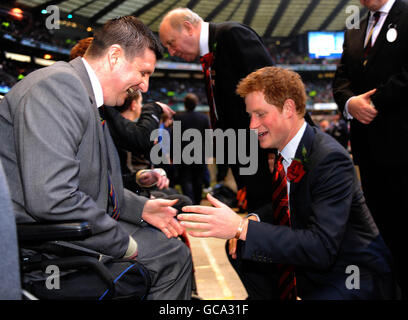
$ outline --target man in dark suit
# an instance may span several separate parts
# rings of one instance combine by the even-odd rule
[[[202,193],[206,166],[204,144],[203,142],[201,150],[202,155],[200,163],[196,163],[188,164],[182,163],[178,166],[179,178],[183,193],[192,200],[193,204],[200,204],[202,197]],[[198,112],[194,111],[198,103],[198,97],[194,94],[191,93],[186,95],[184,100],[185,112],[181,113],[175,115],[174,120],[180,123],[180,134],[183,135],[186,131],[191,129],[198,130],[203,138],[206,130],[210,128],[209,120],[207,116]],[[190,142],[188,141],[181,141],[181,145],[182,151]]]
[[[249,118],[245,111],[245,102],[234,92],[239,81],[251,72],[261,67],[273,65],[273,62],[263,42],[256,32],[247,26],[235,22],[211,23],[206,23],[197,14],[186,8],[181,8],[170,11],[164,18],[159,29],[161,42],[168,50],[170,55],[177,56],[187,61],[193,61],[199,57],[208,54],[213,54],[214,62],[211,68],[213,82],[213,88],[215,104],[215,110],[210,109],[210,115],[213,120],[216,116],[216,121],[211,120],[213,129],[218,128],[224,130],[232,128],[236,133],[238,129],[248,129]],[[267,160],[267,152],[258,147],[258,155],[259,161],[257,174],[251,175],[239,175],[240,166],[238,156],[235,160],[237,164],[230,164],[234,176],[238,189],[246,188],[248,210],[253,211],[271,200],[271,174],[268,169]],[[249,147],[249,133],[246,140]]]
[[[160,45],[150,30],[135,17],[128,16],[110,20],[99,30],[95,32],[94,40],[83,58],[78,57],[69,63],[58,62],[51,66],[33,72],[20,82],[5,96],[0,105],[0,156],[9,182],[12,201],[17,223],[84,221],[89,222],[93,232],[92,236],[76,244],[99,254],[115,258],[136,259],[150,271],[151,285],[147,299],[189,299],[191,295],[191,256],[187,247],[176,238],[183,230],[175,219],[176,209],[170,207],[177,202],[163,199],[152,200],[138,196],[123,187],[118,156],[108,129],[101,123],[100,108],[104,105],[122,105],[130,89],[147,91],[150,76],[154,71],[156,60],[161,55]]]
[[[362,4],[370,10],[366,19],[361,22],[360,29],[351,29],[346,31],[342,58],[337,70],[333,85],[333,92],[336,103],[346,119],[350,120],[350,139],[354,163],[359,166],[363,191],[368,205],[375,221],[392,253],[404,298],[408,298],[408,265],[404,256],[407,242],[401,237],[405,232],[408,221],[407,215],[408,209],[408,172],[404,168],[408,162],[408,148],[404,145],[408,138],[408,109],[406,105],[408,96],[408,6],[406,2],[398,0],[361,0]]]
[[[389,253],[365,203],[353,164],[347,151],[330,136],[307,124],[304,119],[306,96],[304,86],[299,75],[292,71],[273,67],[266,67],[252,73],[239,84],[237,91],[245,99],[247,110],[251,117],[250,128],[258,131],[261,148],[277,148],[283,159],[282,164],[289,183],[281,189],[289,193],[289,216],[290,226],[267,222],[278,207],[276,203],[256,221],[242,218],[225,205],[209,195],[208,199],[216,207],[190,206],[182,209],[187,213],[178,216],[179,220],[195,222],[181,222],[186,227],[195,229],[190,234],[194,236],[210,236],[229,239],[233,237],[240,239],[237,254],[241,267],[237,270],[251,298],[266,299],[275,298],[278,279],[274,270],[267,265],[282,264],[295,269],[297,296],[303,299],[382,299],[392,297],[393,288],[392,275],[389,264]],[[280,206],[285,209],[286,204],[282,202]],[[191,212],[203,214],[187,214]]]

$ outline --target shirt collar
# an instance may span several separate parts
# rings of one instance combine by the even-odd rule
[[[390,0],[386,2],[378,11],[382,13],[383,15],[383,13],[388,14],[392,7],[395,2],[395,0]],[[372,11],[371,11],[371,16],[376,12]]]
[[[282,155],[283,159],[283,163],[285,171],[287,171],[287,169],[290,165],[295,156],[297,149],[306,129],[307,124],[305,121],[297,133],[289,142],[283,149],[280,153]]]
[[[203,22],[201,23],[200,42],[200,56],[204,56],[205,54],[209,53],[209,23],[207,22]]]
[[[96,104],[98,108],[104,104],[103,94],[103,90],[99,80],[96,75],[94,71],[87,61],[82,57],[82,60],[84,64],[91,82],[92,87],[96,102]]]

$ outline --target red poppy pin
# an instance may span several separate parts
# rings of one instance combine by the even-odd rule
[[[296,158],[292,160],[291,165],[288,167],[287,172],[287,179],[291,182],[298,183],[306,173],[304,166],[305,163],[305,166],[308,162],[308,160],[306,157],[307,151],[305,147],[303,145],[302,151],[302,155],[303,161],[299,159]]]

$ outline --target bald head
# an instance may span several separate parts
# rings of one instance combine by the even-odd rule
[[[367,8],[372,11],[378,11],[384,4],[388,2],[388,0],[360,0],[360,3]]]
[[[161,42],[169,51],[170,55],[179,57],[187,61],[194,61],[199,55],[200,51],[199,46],[202,18],[188,8],[179,8],[172,10],[165,15],[160,25],[159,32]]]
[[[171,27],[179,31],[182,29],[183,22],[186,21],[190,23],[195,26],[199,25],[203,20],[199,15],[187,8],[178,8],[170,11],[165,15],[160,25],[160,27],[161,27],[163,23],[169,23]]]

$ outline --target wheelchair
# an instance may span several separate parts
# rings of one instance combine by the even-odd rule
[[[148,270],[141,264],[134,260],[116,259],[76,245],[75,241],[83,240],[92,235],[91,225],[85,222],[74,222],[72,223],[42,224],[17,224],[17,232],[20,254],[21,279],[23,299],[72,300],[103,300],[107,299],[120,300],[144,300],[150,288],[150,279]]]

